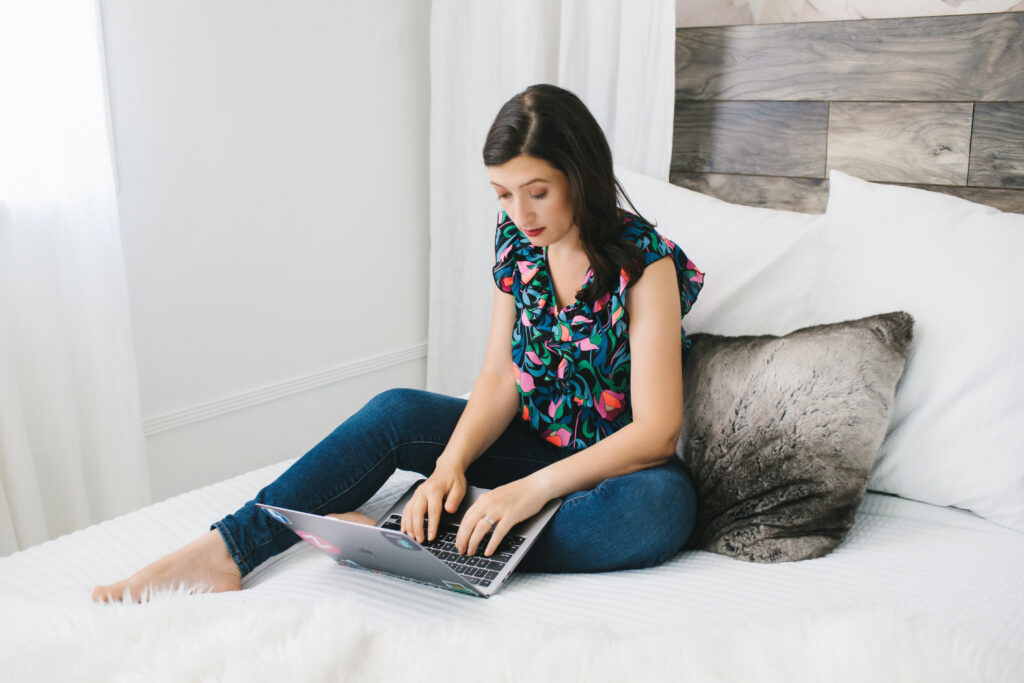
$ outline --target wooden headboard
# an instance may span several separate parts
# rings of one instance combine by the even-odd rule
[[[868,180],[909,185],[952,194],[1009,211],[1024,213],[1024,12],[995,14],[676,29],[676,94],[671,182],[736,203],[815,213],[825,211],[828,169],[834,168]]]

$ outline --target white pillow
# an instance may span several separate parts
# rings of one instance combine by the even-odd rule
[[[675,242],[705,275],[704,285],[692,309],[683,320],[686,333],[705,332],[726,335],[767,334],[783,335],[804,325],[810,313],[810,297],[817,270],[818,244],[824,214],[807,214],[733,204],[619,167],[616,174],[630,198],[644,217],[656,224],[658,232]]]
[[[831,170],[830,193],[822,239],[821,268],[812,299],[812,322],[832,322],[897,310],[907,311],[915,318],[914,337],[869,488],[933,504],[968,509],[1001,525],[1024,531],[1024,309],[1020,298],[1024,289],[1024,217],[942,194],[912,188],[871,183]]]

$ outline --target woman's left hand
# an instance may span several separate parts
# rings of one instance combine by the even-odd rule
[[[492,555],[510,529],[518,523],[535,515],[549,500],[534,481],[526,477],[495,488],[480,496],[465,513],[460,524],[455,543],[456,549],[462,554],[474,555],[483,537],[493,528],[487,517],[494,521],[492,536],[484,551],[485,556]]]

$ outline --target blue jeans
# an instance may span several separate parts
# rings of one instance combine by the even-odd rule
[[[258,502],[319,514],[355,511],[375,494],[398,468],[430,476],[466,404],[465,400],[419,390],[393,389],[377,395],[241,508],[210,526],[220,532],[243,576],[270,557],[291,547],[300,538],[254,505]],[[690,535],[696,516],[696,494],[689,476],[678,457],[665,464],[605,480],[592,489],[569,494],[516,571],[567,572],[592,572],[646,567],[661,563],[681,550]],[[493,445],[469,465],[465,473],[468,484],[492,489],[530,474],[570,454],[541,438],[515,418]]]

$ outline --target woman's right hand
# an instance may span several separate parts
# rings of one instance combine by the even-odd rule
[[[430,477],[420,484],[403,510],[401,522],[401,531],[413,537],[419,543],[423,543],[425,538],[432,542],[436,536],[443,505],[449,513],[455,512],[465,495],[467,484],[463,468],[439,458]],[[428,519],[428,528],[424,534],[424,513]]]

